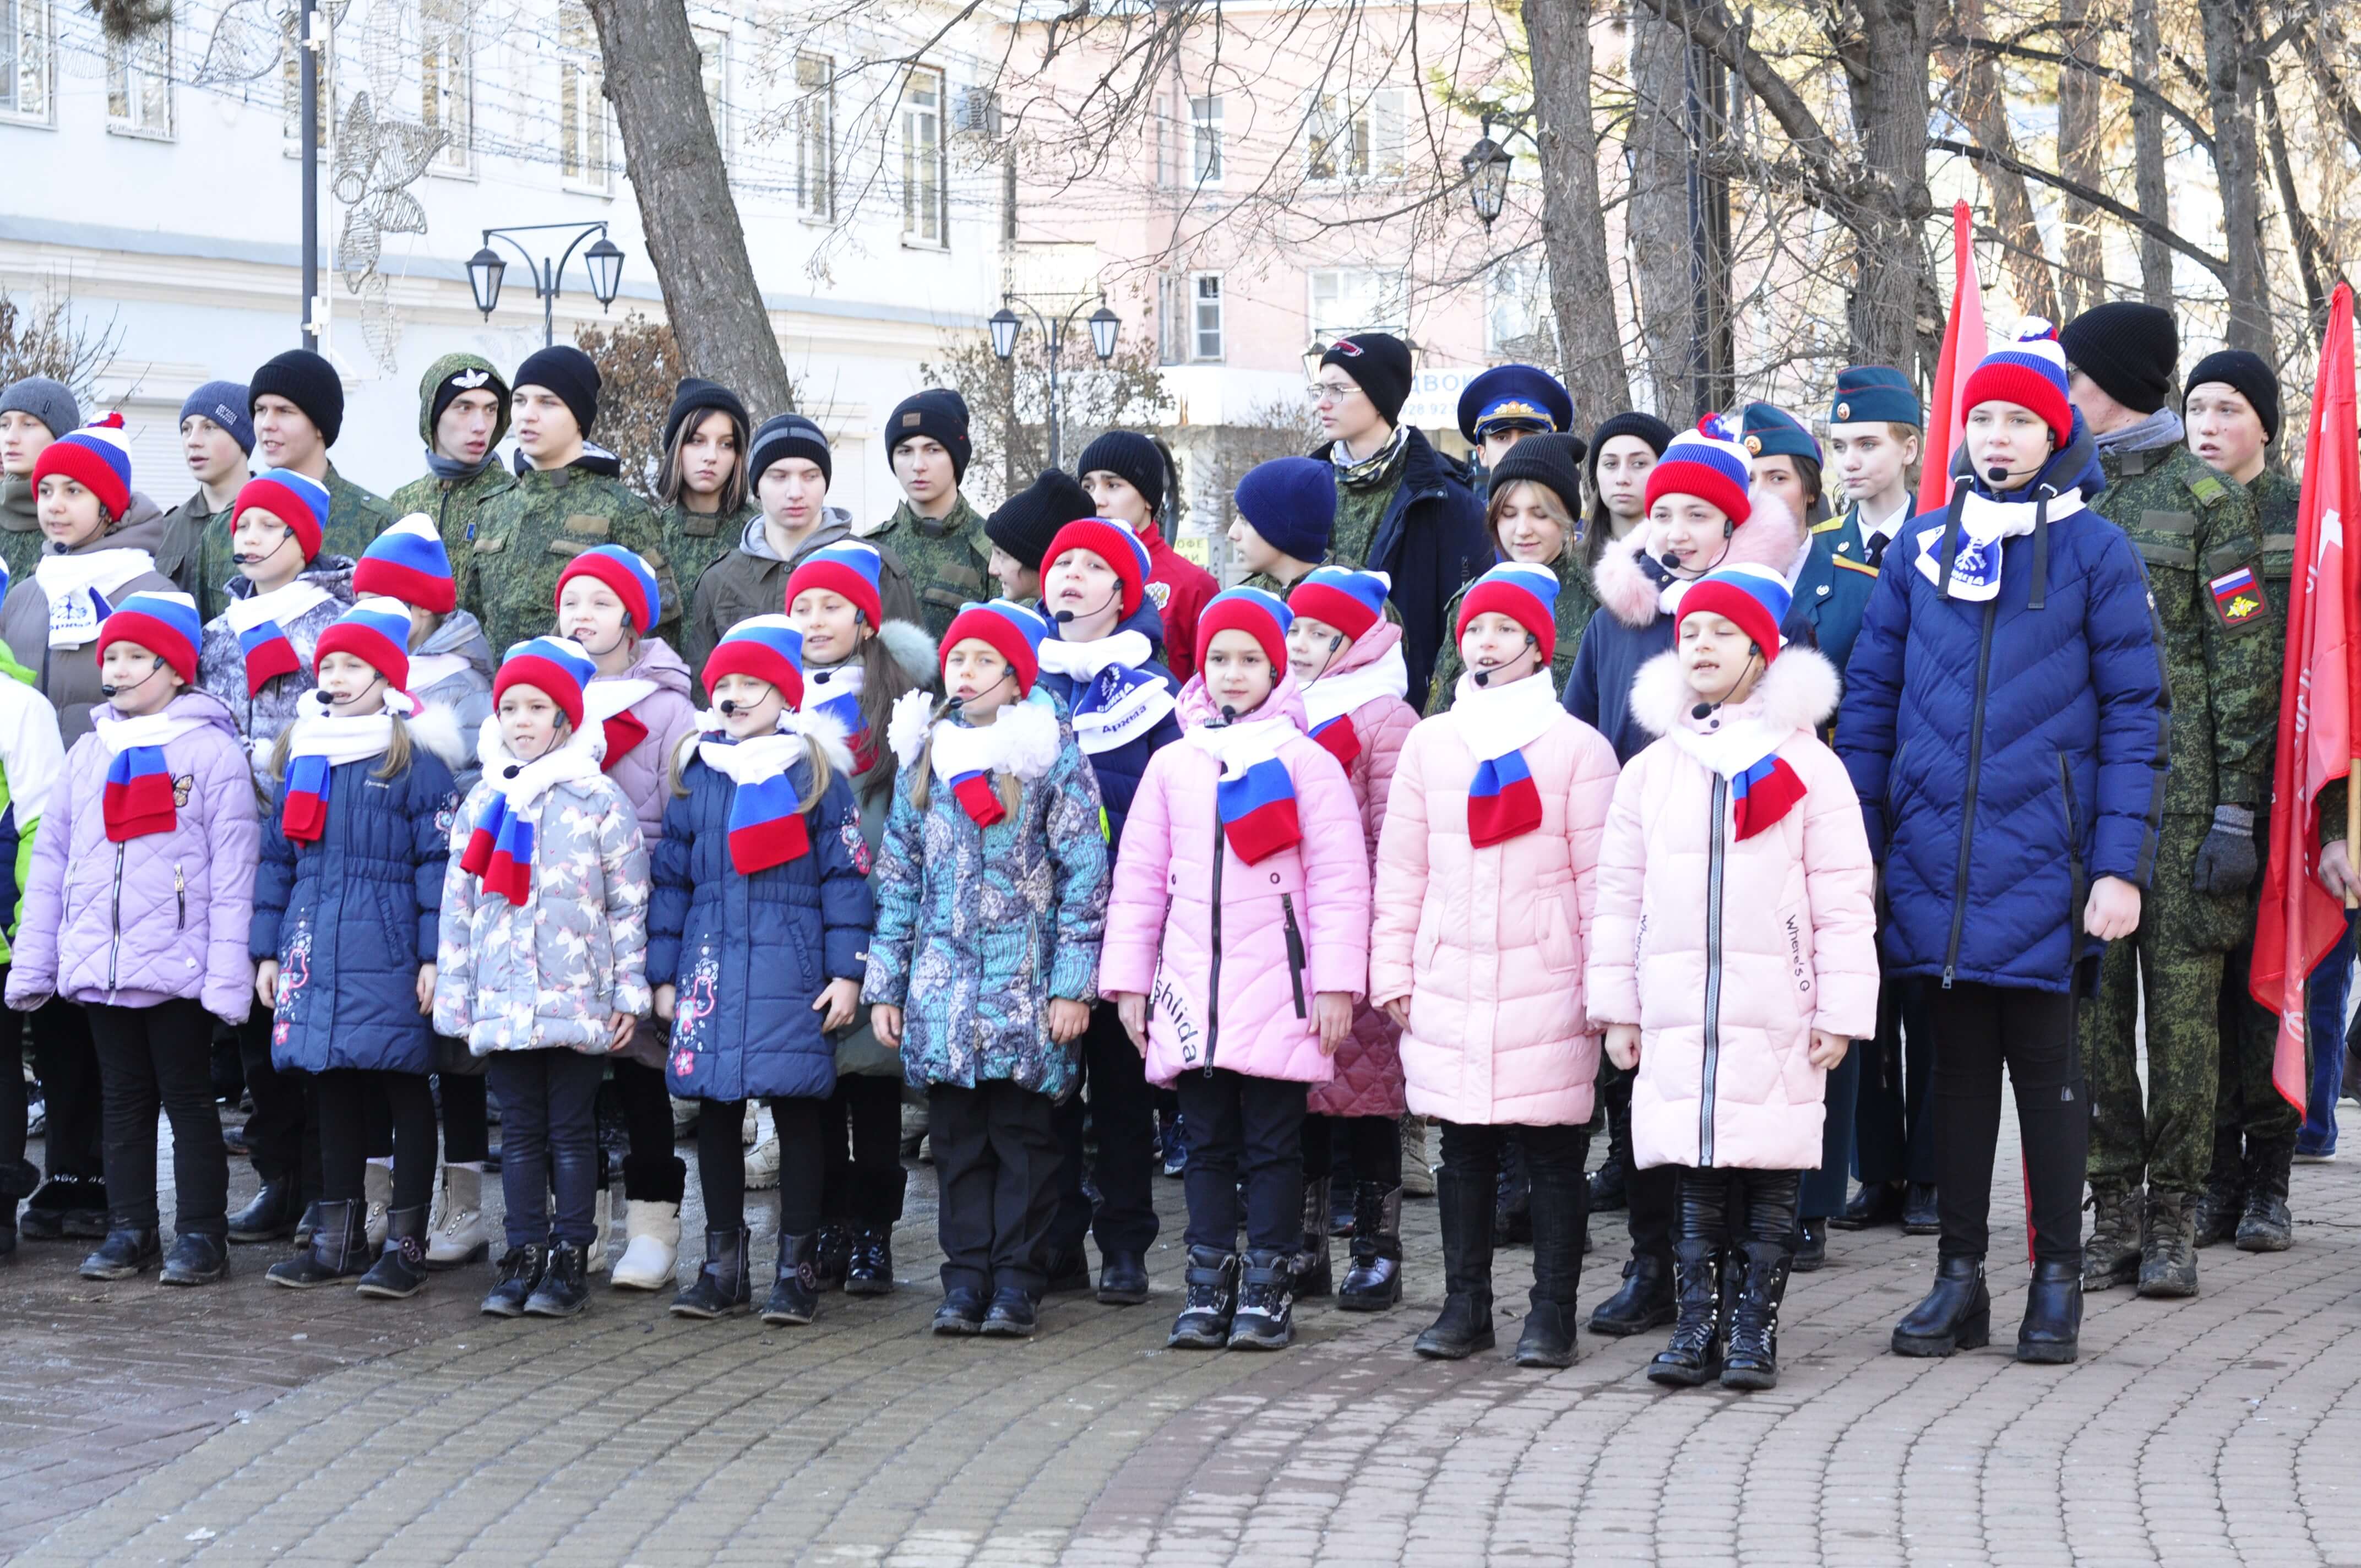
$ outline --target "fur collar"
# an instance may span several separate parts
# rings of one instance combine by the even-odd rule
[[[1841,685],[1836,672],[1825,656],[1811,648],[1794,646],[1782,651],[1755,691],[1763,723],[1779,730],[1815,731],[1836,709]],[[1697,699],[1682,676],[1677,652],[1667,652],[1647,662],[1635,677],[1630,707],[1632,716],[1649,733],[1662,737],[1678,729]]]
[[[1662,583],[1642,566],[1641,554],[1661,554],[1661,535],[1653,523],[1645,521],[1625,538],[1609,545],[1592,574],[1600,602],[1617,620],[1637,630],[1650,627],[1661,613],[1659,597]],[[1806,536],[1793,512],[1771,496],[1757,495],[1748,521],[1733,531],[1728,552],[1716,568],[1744,564],[1759,565],[1784,576],[1794,564]]]
[[[413,743],[425,749],[456,773],[466,760],[465,740],[458,719],[451,708],[439,705],[426,705],[406,720]]]
[[[908,681],[922,687],[938,684],[939,677],[937,643],[922,626],[902,620],[887,619],[880,628],[877,635],[888,653],[901,668]]]
[[[991,738],[992,768],[1028,780],[1043,776],[1057,761],[1064,744],[1063,726],[1053,699],[1038,688],[1025,700],[1004,707],[993,724],[972,733]],[[951,719],[932,718],[938,699],[922,689],[906,693],[895,701],[888,726],[888,742],[900,766],[907,767],[923,756],[935,728],[950,723],[965,731],[973,728]]]

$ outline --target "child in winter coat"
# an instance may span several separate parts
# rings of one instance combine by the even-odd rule
[[[81,1267],[86,1279],[130,1278],[159,1258],[155,1128],[159,1107],[171,1123],[177,1208],[174,1243],[160,1277],[165,1283],[199,1286],[225,1277],[227,1168],[209,1073],[214,1019],[233,1024],[246,1016],[254,981],[246,945],[257,859],[257,818],[247,755],[221,703],[193,689],[201,630],[192,598],[175,593],[134,593],[106,618],[95,635],[109,699],[93,733],[75,742],[41,827],[5,993],[8,1007],[27,1011],[59,995],[85,1006],[98,1053],[105,1110],[109,1233]]]
[[[652,863],[671,795],[673,760],[697,726],[690,671],[675,652],[651,630],[662,608],[656,576],[641,556],[611,543],[581,552],[560,572],[554,598],[558,631],[588,651],[598,672],[585,691],[586,722],[605,729],[604,769],[631,802]],[[664,1030],[654,1021],[642,1020],[626,1051],[612,1063],[613,1083],[631,1142],[623,1170],[627,1204],[627,1248],[610,1280],[619,1288],[657,1290],[674,1283],[686,1167],[674,1151],[675,1130],[664,1072]],[[603,1148],[589,1271],[604,1266],[609,1185]]]
[[[1400,1300],[1402,1149],[1398,1127],[1405,1108],[1398,1026],[1384,1012],[1363,1002],[1334,1059],[1334,1078],[1311,1089],[1304,1134],[1304,1265],[1296,1271],[1298,1297],[1325,1295],[1330,1288],[1329,1237],[1334,1126],[1347,1137],[1354,1181],[1352,1264],[1337,1294],[1341,1309],[1379,1310]],[[1384,619],[1389,582],[1384,574],[1323,565],[1298,582],[1290,598],[1289,663],[1301,694],[1309,734],[1345,766],[1357,802],[1372,871],[1399,753],[1419,718],[1407,703],[1408,675],[1400,626]]]
[[[583,693],[596,668],[577,643],[540,637],[510,649],[494,683],[495,713],[478,738],[485,775],[459,810],[444,891],[434,1015],[436,1033],[464,1038],[474,1054],[489,1058],[490,1086],[502,1106],[506,1250],[482,1310],[493,1316],[573,1316],[587,1301],[588,1251],[593,1241],[598,1148],[594,1102],[609,1057],[624,1048],[652,1003],[645,976],[649,862],[631,802],[602,769],[604,729],[585,723]]]
[[[1563,712],[1546,675],[1554,649],[1556,576],[1538,563],[1498,565],[1463,596],[1456,628],[1465,669],[1449,711],[1421,722],[1400,751],[1379,842],[1369,996],[1399,1023],[1409,1111],[1442,1121],[1442,1165],[1437,1176],[1446,1279],[1444,1310],[1413,1345],[1422,1355],[1456,1359],[1490,1347],[1495,1192],[1502,1148],[1514,1136],[1529,1174],[1535,1256],[1532,1304],[1514,1356],[1521,1366],[1563,1367],[1574,1362],[1574,1316],[1587,1215],[1586,1157],[1599,1048],[1581,982],[1592,917],[1598,850],[1617,771],[1612,749],[1598,731]]]
[[[1102,981],[1154,1082],[1176,1086],[1190,1135],[1187,1298],[1168,1342],[1172,1347],[1279,1349],[1292,1341],[1293,1267],[1305,1234],[1301,1135],[1309,1085],[1328,1081],[1367,982],[1369,871],[1359,808],[1336,757],[1306,735],[1302,701],[1287,657],[1288,607],[1264,589],[1238,588],[1214,597],[1199,618],[1198,674],[1181,695],[1184,740],[1152,758],[1127,824],[1110,906]],[[1237,1254],[1240,1176],[1245,1181],[1246,1253]]]
[[[409,609],[393,598],[365,598],[318,638],[316,698],[275,743],[271,770],[280,782],[264,837],[248,948],[257,962],[257,997],[273,1011],[273,1066],[313,1076],[321,1124],[323,1209],[308,1251],[269,1268],[271,1282],[301,1289],[359,1279],[358,1294],[399,1299],[415,1294],[425,1283],[427,1206],[435,1164],[434,1109],[426,1077],[435,1063],[431,1021],[441,901],[458,795],[450,769],[462,752],[456,722],[446,710],[420,710],[407,694]],[[392,1137],[389,1231],[381,1258],[368,1257],[364,1173],[368,1102],[375,1095],[389,1108]]]
[[[923,691],[898,701],[887,734],[900,770],[877,863],[877,914],[863,992],[880,1043],[900,1051],[909,1084],[926,1091],[938,1188],[944,1299],[932,1322],[937,1334],[1029,1337],[1045,1285],[1049,1231],[1057,1212],[1060,1151],[1052,1108],[1079,1089],[1081,1045],[1096,990],[1108,862],[1098,781],[1052,698],[1035,687],[1047,622],[1034,609],[1000,600],[963,608],[946,632],[939,668],[949,696],[939,710]]]
[[[890,810],[896,764],[884,741],[895,702],[934,677],[934,643],[918,622],[884,619],[881,555],[869,545],[849,541],[815,551],[791,574],[786,590],[789,620],[801,635],[806,682],[800,708],[842,727],[851,751],[851,779],[863,843],[873,861]],[[836,1086],[823,1116],[824,1178],[818,1269],[822,1288],[840,1284],[851,1294],[885,1294],[894,1288],[891,1231],[903,1213],[906,1177],[900,1159],[903,1067],[899,1055],[880,1045],[863,1013],[838,1043]]]
[[[1679,1310],[1671,1343],[1648,1371],[1659,1384],[1694,1387],[1719,1374],[1724,1387],[1759,1390],[1777,1385],[1777,1317],[1793,1259],[1800,1175],[1820,1159],[1826,1075],[1856,1038],[1874,1034],[1878,986],[1871,858],[1850,780],[1816,731],[1838,699],[1836,672],[1812,649],[1782,649],[1777,627],[1790,607],[1784,579],[1761,567],[1736,567],[1712,574],[1688,590],[1677,613],[1677,649],[1643,667],[1633,699],[1636,718],[1659,735],[1618,780],[1600,860],[1596,923],[1586,978],[1589,1009],[1618,1067],[1637,1069],[1632,1105],[1634,1159],[1642,1168],[1675,1168],[1679,1217],[1674,1245]],[[1736,1303],[1723,1319],[1724,1284]]]
[[[770,1325],[807,1325],[817,1314],[817,1263],[823,1171],[822,1112],[834,1087],[835,1034],[854,1019],[873,909],[843,732],[832,720],[796,713],[804,690],[800,637],[781,615],[747,620],[725,633],[701,674],[721,718],[685,746],[677,789],[655,850],[649,967],[659,1016],[672,1021],[665,1080],[676,1093],[706,1102],[698,1120],[699,1171],[707,1219],[707,1262],[672,1305],[673,1315],[708,1320],[746,1310],[751,1302],[741,1130],[746,1100],[767,1100],[780,1142],[780,1211],[776,1277],[760,1315]]]
[[[34,688],[32,673],[15,662],[0,643],[0,988],[4,988],[8,951],[6,934],[14,932],[29,876],[38,828],[61,776],[64,760],[54,707]],[[28,1106],[24,1073],[0,1071],[0,1259],[11,1257],[16,1251],[18,1201],[36,1192],[41,1175],[24,1157]],[[52,1176],[63,1175],[71,1167],[58,1163],[63,1146],[60,1133],[53,1129],[45,1142]],[[102,1186],[103,1158],[90,1161],[92,1186]],[[18,1066],[18,1058],[0,1051],[1,1066]],[[5,567],[0,565],[0,598],[5,598]]]

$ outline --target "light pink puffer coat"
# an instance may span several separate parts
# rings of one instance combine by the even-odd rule
[[[1726,803],[1718,825],[1712,805],[1717,775],[1671,740],[1658,739],[1629,763],[1616,789],[1600,864],[1596,937],[1588,973],[1591,1013],[1598,1024],[1636,1023],[1644,1031],[1631,1110],[1635,1164],[1806,1170],[1820,1165],[1825,1073],[1808,1060],[1813,1028],[1861,1039],[1875,1034],[1879,978],[1874,936],[1873,869],[1857,798],[1843,766],[1812,731],[1838,697],[1838,676],[1823,656],[1800,647],[1784,652],[1747,703],[1723,708],[1719,723],[1760,718],[1792,737],[1776,747],[1807,792],[1778,823],[1741,842]],[[1657,735],[1700,724],[1674,652],[1643,665],[1631,696],[1634,717]],[[1717,836],[1723,854],[1719,887],[1713,887],[1709,863]]]
[[[1468,837],[1467,796],[1478,762],[1446,714],[1419,723],[1400,752],[1378,851],[1369,1000],[1377,1005],[1408,995],[1411,1019],[1400,1043],[1410,1112],[1467,1124],[1559,1125],[1588,1121],[1601,1046],[1587,1011],[1583,986],[1599,842],[1618,770],[1612,748],[1596,729],[1566,714],[1521,752],[1542,800],[1542,826],[1507,842],[1477,849]]]
[[[1215,798],[1221,766],[1210,753],[1181,740],[1155,752],[1131,806],[1116,862],[1101,958],[1100,993],[1137,992],[1150,998],[1147,1077],[1169,1084],[1187,1069],[1212,1065],[1251,1076],[1320,1083],[1333,1075],[1312,1017],[1315,993],[1334,991],[1360,998],[1367,987],[1371,891],[1361,818],[1344,771],[1324,749],[1300,732],[1304,718],[1293,677],[1289,674],[1249,719],[1285,714],[1299,728],[1276,751],[1294,783],[1301,841],[1248,867],[1227,847]],[[1193,729],[1213,713],[1199,676],[1180,695],[1178,716]],[[1290,923],[1301,937],[1306,960],[1299,977],[1290,959]]]
[[[604,771],[620,786],[632,806],[645,844],[651,849],[662,836],[663,815],[672,797],[669,767],[682,742],[695,729],[697,709],[688,665],[660,638],[642,639],[632,664],[619,679],[652,681],[656,688],[626,710],[648,729],[648,738],[624,754],[608,757]],[[590,683],[594,689],[603,677]]]
[[[1387,1014],[1365,1002],[1356,1012],[1352,1033],[1334,1059],[1334,1078],[1311,1091],[1309,1108],[1314,1113],[1342,1117],[1400,1116],[1406,1108],[1399,1047],[1400,1029]],[[1359,742],[1359,751],[1346,771],[1360,813],[1372,869],[1400,752],[1419,717],[1403,698],[1383,696],[1362,702],[1348,716]],[[1381,620],[1344,651],[1328,674],[1341,675],[1378,664],[1401,641],[1401,627]]]

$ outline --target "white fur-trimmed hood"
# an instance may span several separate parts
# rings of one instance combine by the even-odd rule
[[[921,686],[934,685],[939,682],[937,643],[923,626],[904,620],[887,619],[879,629],[877,637],[910,682]]]
[[[1757,687],[1763,722],[1776,729],[1812,732],[1836,711],[1841,683],[1831,663],[1815,649],[1793,645],[1780,652]],[[1680,728],[1685,714],[1698,700],[1684,678],[1677,652],[1666,652],[1647,662],[1635,677],[1631,701],[1631,716],[1651,733],[1661,738]]]
[[[1600,602],[1618,620],[1635,629],[1645,629],[1662,613],[1659,601],[1661,584],[1642,568],[1641,554],[1662,554],[1662,534],[1653,523],[1644,520],[1630,534],[1608,546],[1592,575]],[[1773,496],[1755,495],[1749,521],[1733,530],[1728,551],[1714,569],[1744,564],[1760,565],[1784,576],[1795,562],[1807,537],[1792,510]]]
[[[427,750],[456,773],[467,761],[465,737],[456,713],[445,705],[425,705],[405,720],[413,743]]]

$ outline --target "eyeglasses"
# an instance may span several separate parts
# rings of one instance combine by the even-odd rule
[[[1307,389],[1310,399],[1315,403],[1343,403],[1363,389],[1350,381],[1342,382],[1314,381]]]

